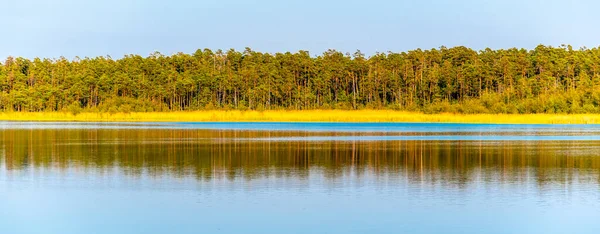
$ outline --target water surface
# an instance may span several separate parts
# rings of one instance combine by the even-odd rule
[[[216,123],[66,123],[0,122],[0,226],[4,233],[371,233],[598,233],[600,225],[600,125],[489,125],[443,124]]]

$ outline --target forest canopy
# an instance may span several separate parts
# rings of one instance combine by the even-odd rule
[[[248,48],[242,52],[233,50],[225,51],[198,50],[192,54],[179,53],[170,56],[154,53],[147,57],[128,55],[118,59],[107,57],[64,59],[29,59],[8,57],[0,66],[0,110],[32,112],[51,111],[88,112],[136,112],[202,110],[273,110],[336,109],[388,109],[436,113],[443,112],[466,113],[600,113],[600,48],[574,49],[570,46],[553,47],[541,45],[532,50],[521,49],[477,50],[461,47],[381,53],[367,57],[359,51],[352,54],[329,50],[318,56],[312,56],[306,51],[270,54],[253,51]]]

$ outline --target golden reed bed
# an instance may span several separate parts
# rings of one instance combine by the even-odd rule
[[[540,124],[600,124],[600,114],[526,114],[522,115],[518,114],[429,114],[384,110],[307,110],[305,111],[205,111],[183,112],[160,112],[138,113],[118,113],[114,114],[104,113],[81,113],[77,115],[61,112],[41,112],[37,113],[21,112],[10,112],[0,113],[0,120],[19,121],[138,121],[142,122],[169,121],[200,122],[220,121],[225,122],[423,122],[446,123],[487,123]]]

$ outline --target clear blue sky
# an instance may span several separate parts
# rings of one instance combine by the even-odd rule
[[[308,50],[313,54],[319,54],[330,48],[353,53],[357,48],[367,54],[390,51],[403,51],[418,48],[436,48],[442,45],[449,46],[464,45],[475,49],[520,47],[533,48],[539,44],[555,45],[570,44],[577,48],[582,46],[593,47],[600,45],[599,15],[600,3],[595,0],[406,0],[266,0],[262,1],[236,0],[100,0],[94,1],[72,0],[3,0],[0,21],[0,60],[8,56],[66,58],[106,55],[117,57],[132,53],[146,56],[154,51],[170,54],[178,52],[193,53],[197,48],[226,49],[232,48],[240,50],[246,47],[265,52]]]

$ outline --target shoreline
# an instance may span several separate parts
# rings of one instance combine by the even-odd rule
[[[310,110],[288,111],[276,110],[258,111],[216,110],[214,111],[148,112],[116,113],[112,114],[106,113],[90,113],[86,112],[75,115],[65,112],[0,112],[0,121],[32,121],[47,122],[51,121],[64,122],[72,121],[77,122],[322,122],[387,123],[462,123],[485,124],[600,124],[600,114],[454,114],[450,113],[434,114],[427,114],[415,112],[384,110]]]

